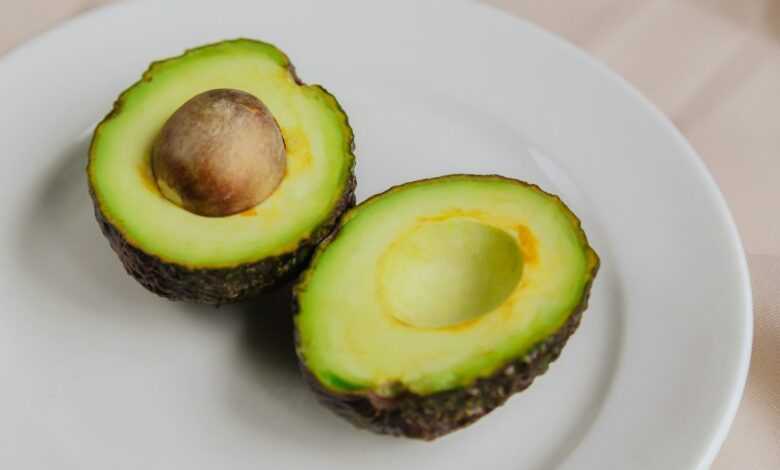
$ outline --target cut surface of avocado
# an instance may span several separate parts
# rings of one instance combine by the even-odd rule
[[[345,114],[333,96],[318,85],[305,85],[298,79],[287,56],[274,46],[264,42],[242,39],[212,44],[187,51],[183,55],[153,63],[138,82],[121,94],[110,114],[96,128],[89,153],[88,178],[99,223],[129,271],[147,287],[164,296],[217,303],[236,300],[274,283],[276,275],[291,273],[306,260],[313,247],[329,232],[341,213],[354,200],[352,133]],[[281,131],[286,152],[286,171],[275,191],[257,205],[239,213],[222,217],[205,217],[181,208],[169,194],[165,197],[151,170],[150,157],[155,140],[171,115],[192,97],[213,89],[236,89],[255,96],[267,107]],[[205,292],[199,300],[197,291]]]
[[[296,288],[298,353],[303,364],[325,394],[369,396],[372,402],[410,395],[425,396],[466,388],[503,370],[509,364],[523,358],[555,334],[584,308],[589,288],[598,267],[598,257],[589,245],[578,220],[560,200],[532,185],[506,178],[493,176],[453,175],[401,185],[374,197],[347,213],[335,235],[322,246]]]

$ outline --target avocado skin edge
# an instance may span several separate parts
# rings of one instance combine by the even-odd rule
[[[347,115],[342,106],[330,92],[321,85],[315,85],[331,98],[335,111],[343,117],[346,130],[347,150],[353,157],[342,193],[328,217],[305,238],[299,240],[295,248],[279,255],[225,268],[194,268],[167,261],[143,251],[126,238],[102,211],[89,176],[89,169],[92,159],[92,147],[101,125],[116,116],[124,106],[126,93],[139,83],[151,80],[154,68],[168,61],[180,58],[201,49],[224,43],[239,42],[251,42],[270,45],[282,54],[287,69],[296,84],[301,86],[306,85],[298,75],[294,65],[284,53],[271,43],[255,40],[241,38],[233,40],[228,40],[189,49],[179,56],[152,62],[140,80],[123,92],[115,102],[111,110],[97,126],[90,146],[87,170],[87,181],[96,219],[103,235],[107,238],[113,251],[118,255],[127,273],[151,292],[174,301],[180,300],[206,304],[219,305],[243,301],[281,285],[296,277],[308,264],[316,247],[339,225],[342,215],[356,203],[355,192],[356,185],[354,152],[355,148],[354,135]]]
[[[493,375],[479,379],[469,386],[426,395],[418,395],[407,391],[391,399],[371,394],[348,394],[329,391],[301,362],[300,366],[305,380],[317,396],[319,402],[357,427],[378,433],[420,439],[429,441],[469,425],[505,403],[509,397],[528,388],[536,377],[546,372],[550,363],[557,359],[569,338],[579,326],[582,315],[587,306],[590,287],[589,283],[581,303],[564,324],[553,334],[539,343],[521,358],[510,362],[497,370]]]
[[[191,268],[175,263],[167,262],[136,247],[105,217],[93,195],[95,216],[102,232],[121,261],[126,271],[148,290],[160,296],[170,299],[217,305],[236,302],[250,298],[284,283],[295,277],[308,264],[314,249],[337,225],[343,213],[355,204],[355,191],[356,181],[354,175],[350,175],[345,190],[328,218],[306,238],[299,241],[295,249],[274,257],[264,258],[258,261],[225,268]]]
[[[382,397],[370,391],[344,392],[330,390],[308,369],[300,352],[299,331],[295,328],[295,343],[301,372],[305,381],[315,394],[321,404],[359,428],[378,433],[430,441],[471,424],[505,403],[511,396],[528,388],[536,377],[545,373],[551,363],[559,357],[568,340],[576,330],[588,305],[592,286],[600,267],[600,259],[590,246],[580,227],[580,232],[586,245],[595,257],[595,263],[590,269],[590,277],[583,289],[580,301],[563,324],[554,332],[539,342],[521,357],[507,362],[490,375],[476,380],[469,385],[426,395],[416,394],[407,390],[393,397]],[[559,198],[542,190],[536,185],[498,175],[484,175],[525,185],[555,197],[576,221],[577,226],[581,227],[579,219]],[[321,252],[340,231],[338,226],[317,249]],[[293,303],[293,317],[299,313],[298,290],[294,288]],[[435,179],[471,175],[449,175],[410,183],[417,183]],[[400,188],[403,184],[369,198],[369,200]],[[297,282],[303,282],[304,274]]]

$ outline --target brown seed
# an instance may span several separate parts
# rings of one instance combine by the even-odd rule
[[[231,215],[254,207],[270,196],[280,183],[286,171],[286,156],[284,140],[278,125],[268,109],[258,98],[246,92],[230,89],[214,89],[200,94],[183,104],[166,122],[154,144],[151,157],[152,170],[161,193],[172,202],[196,214],[214,217]]]

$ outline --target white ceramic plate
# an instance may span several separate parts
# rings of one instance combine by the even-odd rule
[[[0,467],[20,469],[312,469],[471,469],[487,463],[491,469],[702,469],[713,459],[735,412],[746,374],[751,334],[750,298],[746,266],[738,237],[724,201],[696,154],[671,124],[621,79],[573,47],[531,25],[484,6],[457,2],[382,2],[294,0],[235,3],[200,1],[121,3],[78,18],[9,54],[0,64],[0,139],[5,170],[0,173],[0,311]],[[342,101],[357,134],[359,198],[412,179],[457,172],[499,173],[533,181],[563,196],[581,218],[603,262],[584,322],[558,361],[531,388],[473,426],[430,444],[360,432],[318,405],[297,374],[284,298],[269,299],[262,313],[257,305],[213,309],[165,301],[149,294],[126,275],[93,221],[84,172],[89,130],[109,109],[116,94],[138,78],[149,62],[206,42],[240,36],[268,39],[288,52],[304,80],[324,84]]]

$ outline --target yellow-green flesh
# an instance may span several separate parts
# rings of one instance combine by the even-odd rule
[[[299,315],[295,318],[300,338],[299,351],[306,365],[326,387],[335,391],[371,390],[382,395],[391,395],[401,387],[422,395],[450,389],[489,375],[507,362],[523,356],[534,345],[556,331],[578,306],[598,260],[574,216],[558,199],[535,188],[512,180],[486,176],[452,176],[403,185],[371,200],[348,213],[343,226],[331,243],[319,252],[298,288]]]
[[[333,98],[319,86],[298,85],[288,68],[289,62],[284,54],[269,44],[247,40],[235,40],[216,44],[189,51],[181,56],[153,64],[140,81],[122,94],[115,110],[96,130],[90,154],[89,179],[104,215],[137,247],[164,260],[195,268],[230,267],[291,251],[331,214],[345,187],[353,159],[350,148],[351,134],[344,115]],[[253,209],[229,217],[203,217],[181,208],[162,196],[153,178],[149,162],[152,145],[162,126],[178,107],[197,94],[214,88],[233,88],[253,94],[267,106],[278,123],[285,141],[287,157],[287,173],[273,194]]]

